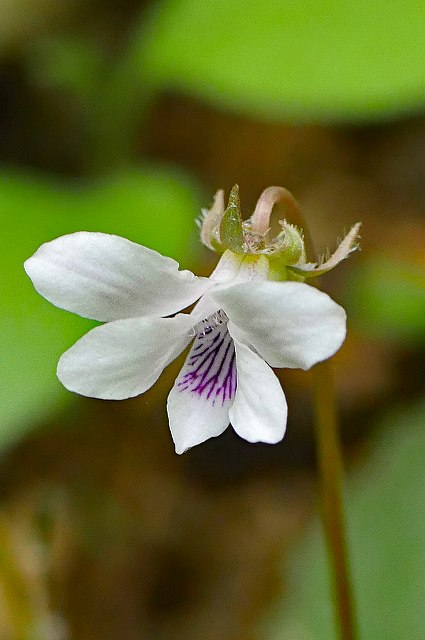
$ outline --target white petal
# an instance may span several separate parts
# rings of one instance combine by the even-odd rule
[[[269,270],[269,264],[266,256],[261,256],[255,262],[243,256],[235,254],[228,250],[223,254],[218,263],[210,278],[212,284],[218,285],[257,280],[265,280]],[[220,306],[215,299],[210,296],[208,292],[197,302],[192,311],[191,315],[198,320],[202,320],[220,309]],[[210,292],[214,290],[213,286],[210,290]]]
[[[86,396],[105,399],[123,399],[138,395],[150,388],[159,377],[165,366],[181,352],[191,339],[189,334],[193,321],[190,316],[181,314],[173,318],[135,318],[119,320],[94,328],[74,344],[59,360],[57,374],[62,383],[70,390]]]
[[[285,433],[287,418],[287,403],[279,381],[269,366],[247,346],[234,339],[237,370],[237,388],[234,402],[229,412],[230,422],[238,435],[250,442],[276,443],[282,439]]]
[[[195,323],[197,323],[207,318],[216,312],[218,312],[220,308],[218,303],[212,298],[207,293],[195,304],[190,314],[193,318]]]
[[[217,283],[225,283],[234,280],[238,275],[243,259],[244,259],[242,255],[238,255],[228,250],[224,252],[211,275],[210,279]]]
[[[236,372],[234,346],[225,324],[210,328],[206,324],[203,332],[198,333],[192,348],[168,398],[167,407],[171,432],[177,453],[182,453],[191,447],[213,437],[220,435],[229,425],[229,409],[234,399],[236,387]]]
[[[173,314],[195,301],[211,286],[208,278],[198,278],[189,271],[179,271],[177,262],[154,251],[118,236],[99,233],[81,232],[63,236],[42,245],[34,255],[25,262],[25,269],[38,292],[55,305],[83,316],[102,321],[144,316],[164,316]]]
[[[346,335],[346,312],[326,294],[303,283],[291,282],[265,282],[242,283],[227,287],[223,286],[213,290],[209,295],[216,300],[239,330],[239,339],[253,346],[271,366],[308,369],[315,364],[332,356],[340,347]]]

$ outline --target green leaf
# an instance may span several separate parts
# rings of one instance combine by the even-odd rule
[[[414,406],[408,406],[390,414],[381,422],[370,459],[349,478],[347,493],[348,516],[350,531],[351,562],[354,579],[354,587],[358,608],[360,632],[359,637],[363,640],[422,640],[425,636],[423,605],[425,593],[425,517],[425,500],[423,466],[425,454],[425,402]],[[259,635],[259,639],[280,640],[292,638],[302,640],[336,640],[332,616],[332,603],[327,575],[327,563],[319,522],[306,536],[287,573],[288,598],[273,619]]]
[[[387,258],[383,257],[368,260],[359,267],[352,275],[347,288],[347,294],[346,305],[353,323],[363,332],[375,338],[388,339],[415,344],[425,342],[425,269],[420,269],[419,265],[392,261]]]
[[[295,2],[276,0],[260,3],[255,0],[236,0],[230,3],[219,0],[165,0],[154,14],[141,47],[141,63],[155,84],[200,96],[215,105],[265,118],[291,120],[295,122],[312,121],[351,121],[379,119],[403,112],[422,108],[425,103],[425,4],[414,0],[388,4],[385,0],[341,2],[330,0],[299,0]]]
[[[63,234],[80,230],[116,233],[157,250],[187,264],[189,245],[195,227],[194,220],[199,208],[199,203],[190,184],[166,171],[146,169],[119,174],[99,183],[82,185],[60,184],[39,176],[3,172],[0,178],[0,226],[1,232],[0,275],[0,448],[30,428],[72,395],[62,388],[55,375],[56,363],[60,354],[90,327],[93,323],[54,307],[36,293],[23,268],[23,262],[43,243]]]

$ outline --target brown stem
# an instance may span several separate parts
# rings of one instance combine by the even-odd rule
[[[347,548],[343,501],[342,478],[343,470],[341,448],[339,439],[335,405],[335,395],[332,365],[330,361],[325,361],[320,363],[313,368],[313,384],[318,461],[321,481],[321,492],[322,514],[327,546],[330,563],[335,600],[335,612],[341,640],[356,640],[357,634]]]

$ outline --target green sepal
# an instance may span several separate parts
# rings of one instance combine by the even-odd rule
[[[305,249],[302,231],[295,226],[284,220],[279,222],[282,228],[282,230],[273,242],[276,248],[273,252],[273,256],[281,260],[282,264],[289,265],[305,262]]]
[[[294,225],[288,223],[284,220],[279,222],[283,229],[273,241],[274,248],[268,256],[272,275],[270,279],[281,281],[290,280],[303,281],[304,279],[302,275],[295,274],[288,269],[289,265],[300,262],[305,263],[305,253],[304,242],[302,232]]]
[[[359,222],[354,225],[339,244],[335,252],[326,260],[321,261],[320,264],[313,263],[309,263],[289,265],[287,268],[294,273],[305,278],[318,277],[328,272],[349,256],[353,252],[359,248],[359,234],[361,223]]]
[[[218,253],[221,254],[225,252],[227,248],[221,243],[216,239],[213,237],[210,238],[210,243],[213,250]]]
[[[304,282],[305,278],[301,275],[297,274],[290,270],[286,264],[281,260],[277,257],[271,256],[267,256],[269,263],[270,267],[268,277],[269,280],[282,282],[285,281],[289,281]]]
[[[227,208],[220,223],[220,240],[222,245],[227,248],[236,253],[244,253],[243,249],[244,241],[240,208],[239,189],[239,185],[234,185],[230,194]]]

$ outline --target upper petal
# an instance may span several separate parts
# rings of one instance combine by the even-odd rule
[[[25,262],[25,269],[38,292],[55,305],[88,318],[105,321],[142,316],[164,316],[173,314],[189,305],[201,296],[210,286],[209,279],[197,277],[189,271],[179,271],[177,262],[152,250],[118,236],[99,233],[79,232],[60,237],[41,246],[34,255]]]
[[[206,320],[203,328],[196,337],[192,348],[168,398],[167,406],[170,428],[177,453],[182,453],[188,449],[212,437],[220,435],[229,425],[229,409],[234,399],[236,387],[236,376],[235,355],[233,341],[225,325],[209,327]]]
[[[181,352],[192,338],[189,333],[194,321],[188,315],[180,314],[173,318],[134,318],[114,321],[92,329],[63,354],[58,363],[57,375],[62,383],[70,390],[86,396],[104,399],[123,399],[141,394],[153,385],[167,364]]]
[[[258,442],[275,443],[281,440],[285,433],[287,418],[287,403],[279,381],[269,366],[247,346],[241,343],[233,337],[235,346],[237,371],[237,387],[234,401],[229,413],[230,421],[237,434],[250,442]]]
[[[255,348],[271,366],[308,369],[315,364],[332,356],[340,347],[346,335],[346,315],[344,309],[333,301],[328,295],[303,283],[266,281],[237,284],[227,287],[223,286],[213,290],[210,295],[216,300],[239,330],[238,337]]]

